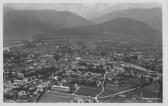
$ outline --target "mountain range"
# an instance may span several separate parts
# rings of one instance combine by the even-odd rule
[[[65,28],[57,31],[57,33],[64,35],[73,35],[80,36],[78,35],[87,36],[97,36],[101,35],[102,37],[111,36],[111,38],[115,39],[117,38],[125,40],[124,39],[130,40],[135,39],[137,39],[145,40],[145,39],[149,40],[149,39],[153,40],[154,39],[161,39],[161,32],[151,27],[147,24],[143,22],[132,19],[126,18],[116,18],[111,20],[100,24],[96,24],[92,25],[79,27]]]
[[[60,35],[69,37],[74,36],[78,36],[79,39],[83,39],[83,37],[89,38],[87,37],[95,37],[93,38],[99,37],[109,39],[117,38],[118,39],[129,39],[127,40],[136,39],[150,40],[157,39],[161,39],[162,37],[162,33],[160,25],[162,24],[161,19],[161,13],[160,8],[150,9],[148,9],[148,11],[144,9],[135,9],[125,10],[114,12],[111,13],[97,18],[90,21],[80,16],[70,12],[64,11],[42,10],[17,10],[10,8],[5,7],[3,11],[3,28],[4,40],[15,39],[19,40],[21,39],[25,39],[32,38],[35,36],[39,35],[48,36],[51,34],[55,36]]]
[[[101,23],[117,18],[121,18],[120,17],[133,19],[144,22],[148,24],[152,27],[158,30],[162,31],[162,9],[160,8],[152,8],[148,9],[138,8],[133,8],[131,9],[122,10],[118,11],[112,12],[102,16],[92,19],[92,21],[98,24]]]
[[[60,29],[70,27],[81,26],[85,26],[94,24],[94,23],[82,17],[70,12],[62,11],[44,10],[16,10],[9,8],[5,7],[3,11],[3,19],[4,37],[11,38],[25,38],[36,35],[36,34],[43,33],[51,32]]]

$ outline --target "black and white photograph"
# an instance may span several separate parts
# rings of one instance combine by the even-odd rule
[[[3,56],[2,60],[3,73],[3,88],[2,92],[3,96],[3,103],[163,103],[163,73],[168,70],[163,70],[163,7],[162,2],[108,2],[76,2],[67,2],[29,3],[6,2],[2,4],[3,30],[2,36],[3,36]]]

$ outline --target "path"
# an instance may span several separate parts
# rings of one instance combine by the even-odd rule
[[[106,69],[106,73],[104,75],[103,81],[101,85],[102,89],[102,91],[96,95],[94,99],[95,99],[98,104],[99,100],[98,102],[98,96],[102,94],[104,91],[104,84],[107,73],[108,73]]]
[[[101,98],[103,98],[112,97],[116,95],[117,95],[128,92],[135,90],[138,88],[142,88],[140,87],[135,87],[137,88],[133,88],[119,92],[114,94],[102,97],[98,97]]]

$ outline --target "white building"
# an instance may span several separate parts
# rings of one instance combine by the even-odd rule
[[[64,92],[69,92],[70,91],[70,87],[65,86],[53,85],[51,88],[51,90]]]

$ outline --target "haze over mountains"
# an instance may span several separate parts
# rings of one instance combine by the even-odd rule
[[[62,29],[58,31],[57,32],[57,33],[61,33],[63,35],[76,35],[91,36],[95,36],[102,35],[104,37],[108,35],[115,39],[118,38],[123,40],[124,39],[130,40],[133,39],[139,39],[143,40],[148,39],[160,39],[161,32],[151,27],[147,24],[143,22],[132,19],[126,18],[116,18],[109,21],[104,22],[104,23],[92,25],[80,27],[76,27],[70,28]]]
[[[108,14],[92,19],[92,21],[99,24],[100,23],[101,23],[117,18],[123,17],[133,19],[144,22],[148,24],[154,28],[161,31],[162,27],[162,9],[160,8],[142,9],[144,8],[131,8],[133,9],[129,9],[118,11],[112,12]]]
[[[93,22],[89,21],[82,17],[70,12],[63,12],[48,10],[16,10],[9,8],[6,7],[4,10],[3,17],[4,33],[4,37],[23,37],[23,38],[27,36],[27,37],[32,35],[33,36],[34,34],[51,32],[62,28],[72,27],[79,26],[93,25]]]
[[[40,34],[45,36],[49,36],[51,32],[53,36],[57,36],[58,34],[70,37],[71,36],[77,36],[82,39],[83,36],[105,37],[110,39],[114,38],[123,39],[144,39],[142,40],[148,39],[146,40],[160,39],[162,38],[161,29],[162,22],[161,15],[162,17],[161,9],[159,8],[147,9],[130,9],[119,11],[113,12],[109,14],[99,17],[91,21],[88,20],[80,16],[73,13],[64,11],[42,10],[15,10],[10,8],[4,7],[3,18],[3,26],[4,40],[13,39],[28,39]]]

